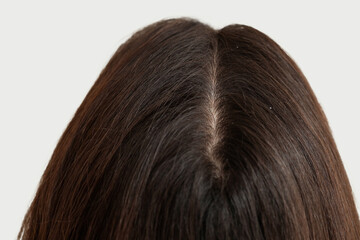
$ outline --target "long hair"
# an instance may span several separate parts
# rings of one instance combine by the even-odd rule
[[[18,239],[135,239],[148,240],[207,239],[360,239],[360,225],[350,185],[325,115],[304,75],[289,55],[267,35],[249,26],[232,24],[217,30],[195,19],[185,17],[160,20],[137,31],[118,48],[88,93],[59,140],[40,182],[35,196],[24,219]]]

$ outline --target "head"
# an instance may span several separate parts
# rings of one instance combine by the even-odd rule
[[[267,35],[249,26],[234,24],[218,29],[191,18],[176,18],[162,20],[145,27],[134,34],[118,48],[88,93],[61,137],[42,177],[34,199],[24,219],[19,238],[28,239],[174,239],[357,239],[360,235],[359,221],[350,185],[325,115],[304,75],[288,54]]]

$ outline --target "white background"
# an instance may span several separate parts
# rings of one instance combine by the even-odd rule
[[[233,23],[247,24],[258,29],[271,37],[296,61],[306,76],[327,116],[351,183],[358,207],[360,198],[360,159],[359,155],[360,141],[360,73],[359,69],[360,43],[360,9],[359,1],[299,1],[295,4],[290,1],[216,1],[216,5],[209,1],[147,1],[139,2],[127,0],[114,2],[100,1],[60,1],[56,3],[48,1],[0,1],[0,158],[0,239],[15,239],[24,215],[35,193],[40,178],[61,135],[81,102],[116,49],[138,29],[163,18],[188,16],[196,18],[216,28],[220,28]]]

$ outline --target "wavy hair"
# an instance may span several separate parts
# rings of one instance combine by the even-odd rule
[[[135,239],[148,240],[207,239],[359,239],[360,233],[359,219],[349,182],[325,115],[307,80],[297,65],[287,53],[267,35],[249,26],[232,24],[217,30],[195,19],[184,17],[160,20],[137,31],[117,49],[82,102],[58,142],[40,182],[35,196],[23,222],[17,239]]]

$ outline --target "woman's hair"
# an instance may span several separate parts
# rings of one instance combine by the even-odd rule
[[[29,239],[120,239],[163,240],[190,239],[360,239],[360,225],[350,185],[325,115],[304,75],[296,64],[282,48],[265,34],[249,26],[232,24],[217,30],[193,18],[184,17],[160,20],[136,32],[118,48],[90,90],[59,140],[40,182],[34,199],[24,219],[18,238]]]

